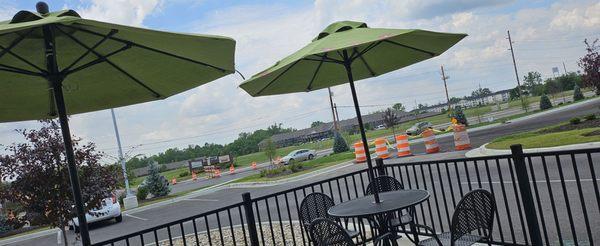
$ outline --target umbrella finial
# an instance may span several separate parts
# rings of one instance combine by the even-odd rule
[[[49,9],[48,4],[42,1],[41,1],[36,4],[36,11],[41,14],[44,15],[49,13]]]

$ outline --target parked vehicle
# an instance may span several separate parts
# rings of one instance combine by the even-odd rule
[[[377,126],[376,125],[375,130],[385,129],[386,128],[385,125],[382,124]]]
[[[120,204],[115,194],[114,193],[111,197],[103,199],[99,208],[89,211],[86,215],[86,219],[88,223],[92,223],[106,220],[115,219],[117,223],[122,221],[122,216]],[[75,217],[70,221],[68,223],[70,230],[74,230],[75,232],[79,232],[79,225],[78,218]]]
[[[291,152],[287,155],[281,158],[280,163],[285,165],[289,164],[293,164],[295,162],[301,161],[310,160],[314,159],[316,156],[316,151],[314,150],[304,149],[300,149]]]
[[[429,122],[418,122],[406,130],[406,134],[409,135],[418,135],[422,133],[425,129],[432,127],[432,124]]]

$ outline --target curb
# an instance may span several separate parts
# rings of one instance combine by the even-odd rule
[[[47,236],[58,233],[60,230],[57,228],[53,228],[49,229],[25,235],[17,236],[6,239],[0,240],[0,245],[8,245],[13,244],[27,240],[29,240],[41,237]]]
[[[537,148],[523,149],[523,153],[533,153],[546,152],[566,150],[582,149],[595,148],[600,148],[600,142],[588,142],[590,143],[585,143],[568,145],[552,147]],[[498,149],[490,149],[485,147],[490,143],[486,143],[478,148],[468,151],[465,155],[467,158],[500,155],[512,154],[510,150]]]

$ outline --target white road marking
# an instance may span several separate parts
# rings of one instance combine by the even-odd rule
[[[218,200],[213,199],[209,199],[193,198],[188,198],[183,200],[188,201],[197,201],[212,202],[218,202]]]
[[[131,217],[137,219],[145,221],[149,220],[144,218],[143,218],[128,214],[125,214],[125,216]]]

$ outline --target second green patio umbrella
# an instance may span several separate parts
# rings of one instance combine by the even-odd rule
[[[253,96],[261,96],[300,92],[307,92],[342,84],[349,83],[352,94],[362,141],[366,150],[369,180],[373,180],[372,164],[355,89],[354,81],[381,75],[439,55],[468,35],[464,34],[443,33],[411,29],[396,29],[368,28],[365,23],[350,21],[334,22],[326,28],[308,45],[289,56],[279,61],[273,66],[255,75],[239,86]],[[379,203],[379,196],[375,192],[375,200]]]
[[[0,122],[7,122],[40,119],[59,118],[63,137],[73,193],[83,244],[89,245],[90,241],[85,218],[84,203],[80,190],[67,115],[94,111],[162,99],[233,73],[235,41],[229,38],[217,36],[170,33],[83,19],[73,9],[49,13],[47,4],[41,2],[37,4],[37,12],[19,11],[11,20],[0,22]]]

